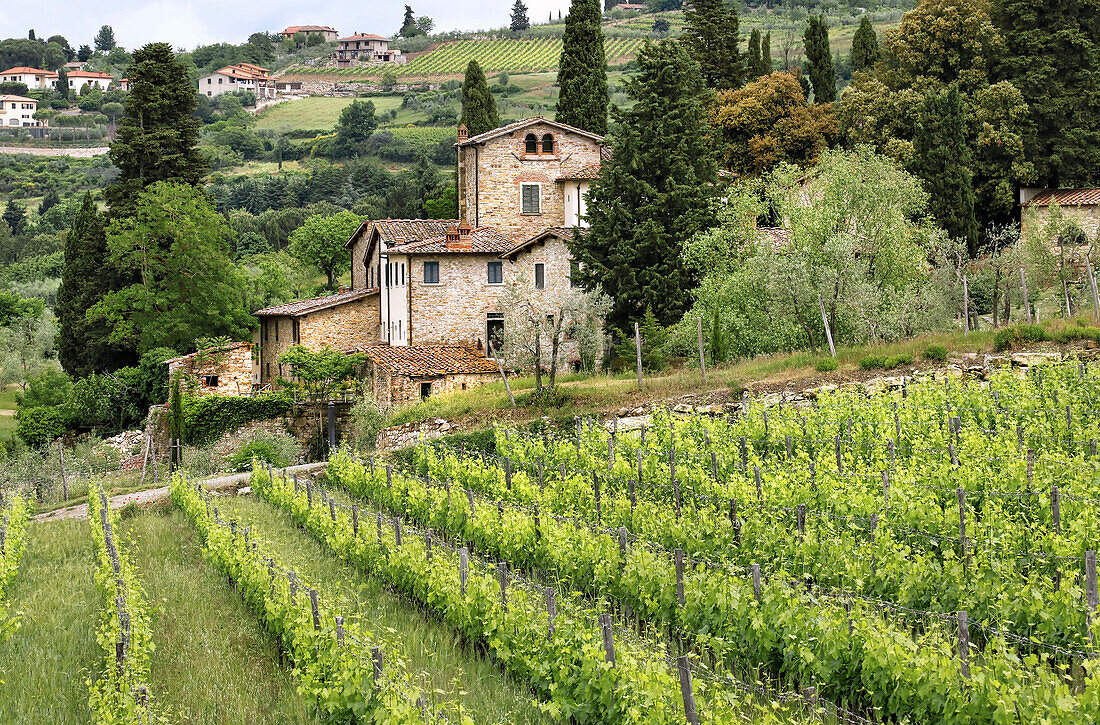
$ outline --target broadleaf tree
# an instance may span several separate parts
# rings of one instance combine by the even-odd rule
[[[350,268],[350,259],[344,244],[362,223],[362,218],[348,210],[334,215],[315,215],[306,220],[304,224],[290,235],[288,251],[302,262],[316,267],[326,275],[328,285],[330,289],[334,288],[338,277]]]

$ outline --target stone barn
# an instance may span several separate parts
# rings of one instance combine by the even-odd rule
[[[496,362],[471,345],[451,345],[408,347],[397,347],[385,345],[372,345],[356,351],[364,353],[367,358],[365,377],[375,401],[383,410],[418,402],[434,395],[481,386],[500,378],[500,373]]]
[[[254,346],[248,342],[236,342],[224,347],[203,350],[166,361],[170,380],[175,375],[183,375],[183,388],[193,395],[200,396],[210,395],[233,396],[249,395],[256,381],[252,351]]]

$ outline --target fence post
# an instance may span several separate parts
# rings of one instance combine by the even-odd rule
[[[506,490],[511,491],[512,487],[512,476],[511,459],[508,457],[504,457],[504,472],[505,476]]]
[[[688,725],[699,725],[699,722],[693,690],[692,678],[690,662],[686,655],[682,655],[677,658],[677,666],[684,705],[685,715]]]
[[[762,481],[759,466],[754,466],[754,476],[758,501],[761,506],[763,504],[762,485]]]
[[[470,509],[470,514],[472,518],[476,512],[475,508],[474,495],[472,489],[467,489],[466,492]]]
[[[636,364],[638,389],[641,390],[643,386],[642,367],[641,339],[638,321],[634,323],[636,354]]]
[[[378,685],[383,675],[383,654],[379,646],[375,646],[371,648],[373,664],[374,681],[375,685]]]
[[[612,631],[611,619],[609,614],[603,613],[599,618],[606,661],[610,663],[614,669],[616,665],[616,661]]]
[[[358,539],[359,532],[358,509],[356,505],[352,505],[352,516],[353,536]]]
[[[676,593],[678,604],[682,607],[686,604],[683,576],[684,574],[683,559],[683,550],[678,547],[674,551],[674,564],[676,580]]]
[[[758,604],[761,600],[761,573],[759,564],[754,563],[751,567],[754,590],[754,597]]]
[[[459,565],[460,591],[461,595],[465,596],[467,587],[468,569],[468,561],[469,551],[467,547],[462,547],[459,552]]]
[[[620,572],[625,571],[627,554],[627,532],[626,528],[621,526],[618,531],[619,548],[622,561],[620,567]]]
[[[309,592],[313,622],[314,631],[320,631],[320,624],[318,604],[317,591],[310,587]]]
[[[335,426],[336,422],[335,413],[335,403],[330,400],[327,405],[328,445],[329,449],[327,457],[331,456],[331,452],[336,446],[336,435]]]
[[[377,536],[379,545],[383,544],[382,527],[382,516],[381,512],[377,512],[376,514]]]
[[[395,531],[395,547],[399,549],[401,548],[402,543],[401,520],[401,516],[395,516],[393,520]]]
[[[964,610],[957,613],[958,625],[958,645],[961,675],[965,678],[969,678],[970,674],[968,659],[968,654],[970,638],[967,612]]]
[[[831,330],[828,321],[825,309],[821,295],[819,292],[818,297],[820,311],[824,326],[828,343],[832,357],[836,358],[836,351]]]
[[[1087,605],[1087,625],[1089,629],[1090,642],[1095,646],[1095,637],[1092,626],[1093,617],[1100,605],[1100,593],[1098,593],[1098,586],[1096,564],[1096,550],[1086,551],[1085,558],[1085,564],[1086,568],[1085,577],[1085,582]]]

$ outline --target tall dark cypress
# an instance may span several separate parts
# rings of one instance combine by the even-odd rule
[[[103,264],[108,254],[103,220],[90,193],[86,193],[82,204],[66,237],[62,278],[57,297],[57,313],[59,321],[58,349],[61,366],[74,377],[82,377],[94,372],[110,371],[133,361],[133,357],[126,352],[105,342],[110,330],[101,322],[89,322],[86,318],[86,311],[96,303],[112,288],[113,272]]]
[[[135,52],[127,73],[131,86],[125,113],[109,153],[110,160],[121,170],[116,180],[105,192],[113,216],[126,214],[138,195],[146,186],[159,181],[170,180],[196,185],[201,183],[209,168],[207,161],[197,147],[201,123],[193,114],[197,106],[196,90],[185,66],[177,61],[170,45],[166,43],[151,43]]]
[[[465,124],[471,137],[494,129],[500,126],[499,114],[493,97],[489,89],[486,77],[480,66],[476,60],[471,60],[467,66],[464,83],[462,89],[462,110],[461,123]]]
[[[992,14],[993,22],[1002,32],[1006,47],[996,70],[997,80],[1007,80],[1020,90],[1028,106],[1034,134],[1027,155],[1034,161],[1041,185],[1055,187],[1100,185],[1100,31],[1100,10],[1094,0],[994,0]]]
[[[877,62],[879,54],[879,44],[876,32],[868,18],[864,16],[854,35],[850,59],[853,72],[865,70],[871,67]]]
[[[566,22],[558,74],[560,93],[555,117],[557,121],[601,135],[607,132],[609,98],[604,47],[604,38],[601,26],[600,0],[573,0]]]
[[[710,224],[709,200],[716,192],[717,167],[706,107],[709,100],[698,67],[686,49],[677,41],[667,40],[655,45],[647,41],[637,58],[639,74],[627,82],[627,93],[636,103],[628,110],[615,109],[616,128],[609,138],[612,153],[590,191],[588,207],[589,229],[577,234],[569,249],[579,262],[583,286],[604,289],[614,300],[607,322],[623,331],[650,308],[663,325],[677,321],[691,302],[690,291],[698,282],[682,262],[682,242]]]
[[[930,208],[940,225],[954,238],[965,240],[971,255],[976,254],[979,230],[975,210],[975,197],[971,167],[971,156],[967,140],[966,118],[962,99],[956,87],[952,86],[947,92],[929,94],[923,104],[920,122],[914,144],[914,154],[910,169],[923,183],[930,196]]]
[[[772,72],[771,38],[771,30],[764,34],[761,40],[761,50],[760,65],[757,70],[757,76],[770,75]]]
[[[747,74],[754,79],[760,75],[759,70],[761,63],[761,36],[759,30],[754,28],[751,32],[748,44],[746,63],[745,62]]]
[[[810,16],[804,35],[805,51],[809,71],[810,81],[815,103],[828,103],[836,100],[836,80],[829,42],[828,29],[824,16]]]
[[[700,66],[704,80],[709,87],[722,90],[739,88],[743,84],[745,71],[739,49],[739,19],[735,5],[726,6],[723,0],[693,0],[684,10],[685,27],[682,39],[690,49],[695,60]]]

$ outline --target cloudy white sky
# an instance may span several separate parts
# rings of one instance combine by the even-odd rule
[[[34,29],[39,38],[61,33],[74,46],[90,44],[101,24],[112,25],[118,44],[129,49],[154,41],[168,41],[179,49],[217,42],[244,42],[249,34],[262,30],[277,31],[289,25],[313,24],[333,26],[343,35],[357,31],[390,35],[399,28],[406,0],[264,0],[260,2],[223,0],[16,0],[0,3],[0,37],[26,37],[27,30]],[[471,30],[504,26],[508,22],[512,0],[408,0],[417,16],[427,15],[435,19],[437,30]],[[569,0],[526,0],[531,20],[547,18],[549,12],[568,11]]]

